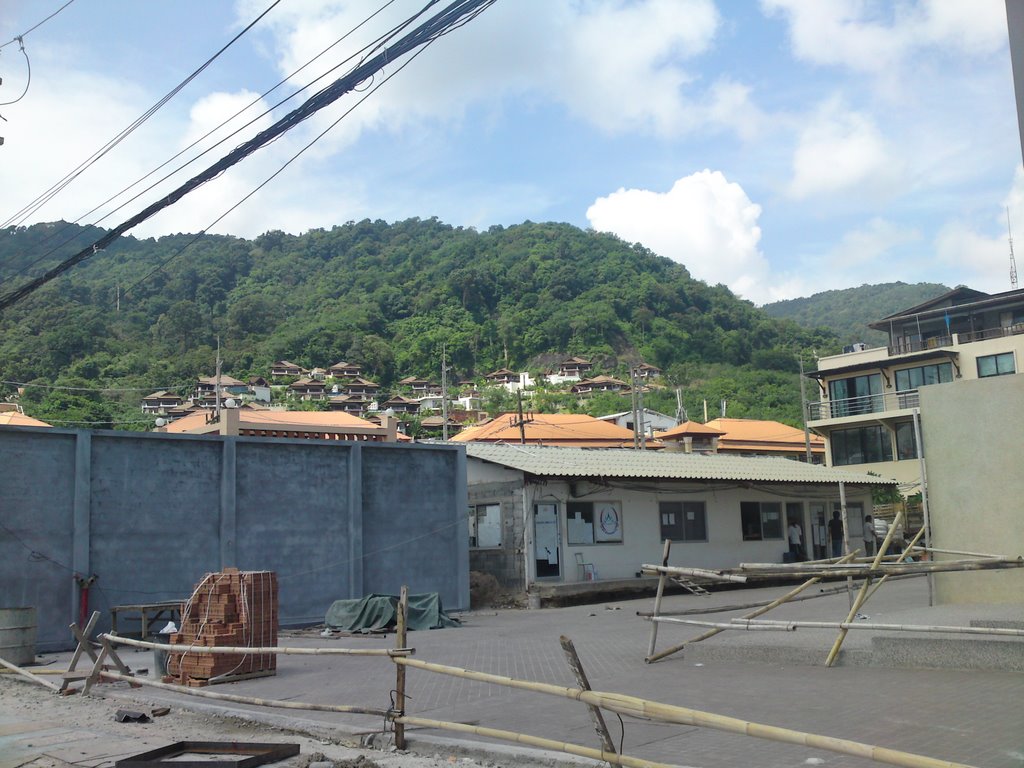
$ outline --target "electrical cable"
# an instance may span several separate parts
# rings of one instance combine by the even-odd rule
[[[389,0],[385,4],[301,66],[232,115],[184,148],[144,175],[77,218],[72,222],[67,223],[41,241],[43,245],[59,236],[86,217],[120,197],[192,149],[297,75],[374,18],[397,0]],[[92,223],[96,226],[141,197],[242,132],[289,101],[295,98],[349,62],[378,46],[400,27],[396,27],[352,54],[299,89],[269,107],[264,111],[120,204]],[[76,239],[77,235],[73,234],[62,242],[42,254],[21,268],[0,279],[0,286],[13,278],[26,273]]]
[[[222,54],[272,10],[282,0],[275,0],[265,10],[188,76],[106,144],[75,169],[37,198],[5,221],[1,226],[19,225],[55,196],[150,118],[185,87],[208,67]]]
[[[68,0],[66,3],[41,21],[37,23],[24,32],[8,41],[0,45],[0,49],[1,49],[17,41],[32,32],[56,16],[74,2],[74,0]]]
[[[19,102],[28,92],[31,81],[31,77],[32,73],[31,68],[31,63],[24,45],[22,38],[19,36],[16,40],[20,43],[20,52],[24,55],[27,71],[27,77],[23,92],[14,100],[5,102],[0,102],[0,106],[7,106]]]
[[[207,182],[217,177],[259,149],[269,144],[358,86],[392,60],[405,55],[445,34],[467,16],[474,18],[484,9],[493,4],[496,0],[457,0],[447,7],[383,50],[310,98],[302,105],[286,115],[271,126],[237,147],[233,151],[156,202],[110,231],[91,245],[34,279],[0,298],[0,310],[7,308],[104,248],[128,231],[168,207]],[[431,0],[417,16],[439,1]]]
[[[0,380],[0,385],[5,385],[19,387],[26,387],[62,391],[107,392],[113,393],[120,392],[146,392],[169,391],[194,388],[195,382],[180,383],[172,386],[156,387],[80,387],[40,384],[8,380]]]

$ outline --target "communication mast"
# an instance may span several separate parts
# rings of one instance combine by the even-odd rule
[[[1010,228],[1010,223],[1009,210],[1007,206],[1007,213],[1008,235],[1009,247],[1010,269],[1010,278],[1011,290],[1016,290],[1018,286],[1017,273],[1013,248],[1012,231]]]

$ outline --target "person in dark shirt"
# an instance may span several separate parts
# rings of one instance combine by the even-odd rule
[[[844,533],[839,511],[834,511],[832,518],[828,523],[828,527],[831,543],[832,557],[840,557],[843,553],[843,543]]]

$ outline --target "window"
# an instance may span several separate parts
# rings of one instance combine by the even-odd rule
[[[501,511],[501,504],[487,504],[481,505],[469,506],[469,526],[470,548],[500,548],[502,544]]]
[[[659,502],[661,538],[677,541],[692,541],[707,542],[706,510],[704,502],[680,501]]]
[[[906,460],[918,458],[916,439],[913,422],[904,422],[896,425],[895,430],[896,436],[897,456],[897,460]]]
[[[1015,374],[1015,367],[1014,356],[1012,352],[997,354],[977,358],[977,366],[979,378],[1011,374]]]
[[[599,501],[597,502],[567,502],[567,513],[568,544],[573,545],[603,543],[622,543],[622,522],[621,503],[616,501]]]
[[[883,410],[881,375],[877,373],[829,381],[829,395],[833,417],[870,413]]]
[[[895,371],[896,391],[906,391],[937,383],[948,383],[952,381],[952,366],[949,362],[916,367]]]
[[[892,443],[887,429],[879,425],[850,429],[832,431],[829,436],[833,466],[892,461]]]
[[[775,539],[782,539],[784,532],[781,507],[781,503],[775,502],[741,502],[741,523],[743,540],[748,541]]]

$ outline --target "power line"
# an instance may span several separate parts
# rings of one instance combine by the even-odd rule
[[[393,4],[397,0],[388,0],[385,4],[301,66],[232,115],[152,170],[77,218],[74,222],[67,223],[41,242],[44,244],[59,236],[84,218],[121,196],[189,151],[301,72]],[[365,52],[372,50],[394,33],[394,29],[372,41],[302,87],[273,105],[209,147],[154,182],[95,221],[93,225],[97,225],[187,167],[302,93],[330,74]],[[77,238],[74,234],[19,269],[0,279],[0,286],[19,275],[23,275]]]
[[[39,22],[34,25],[24,32],[8,41],[0,45],[0,49],[20,40],[53,18],[73,3],[75,0],[68,0],[65,4]]]
[[[19,36],[16,40],[20,43],[20,50],[24,57],[26,62],[27,73],[26,82],[22,93],[14,100],[6,102],[0,102],[0,106],[6,106],[17,103],[27,94],[31,81],[31,63],[24,45],[23,39]]]
[[[39,288],[105,248],[130,229],[145,221],[212,179],[220,175],[259,149],[267,145],[366,81],[391,61],[429,43],[477,15],[497,0],[457,0],[366,62],[361,64],[313,96],[300,106],[164,197],[112,230],[89,246],[49,270],[44,274],[0,298],[0,310],[5,309],[29,295]],[[417,16],[439,1],[431,0]]]
[[[145,392],[168,391],[180,389],[189,389],[195,387],[195,382],[191,381],[170,386],[142,387],[78,387],[42,384],[4,380],[0,380],[0,384],[17,387],[38,388],[50,390],[63,391],[108,392],[114,393],[121,392]]]
[[[282,0],[274,0],[274,2],[199,67],[105,145],[49,189],[9,218],[1,226],[5,227],[14,224],[20,224],[44,205],[144,123],[217,59],[221,55],[274,8]]]

